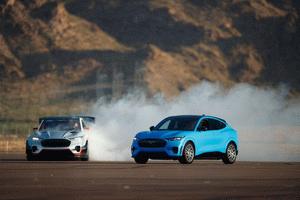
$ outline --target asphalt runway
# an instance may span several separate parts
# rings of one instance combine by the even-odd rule
[[[25,155],[19,154],[0,154],[0,199],[108,199],[220,199],[300,199],[300,163],[243,162],[238,162],[233,165],[225,165],[220,161],[197,161],[190,165],[182,165],[175,161],[151,161],[147,164],[143,165],[139,165],[132,162],[93,162],[71,161],[37,161],[29,162],[25,160]]]

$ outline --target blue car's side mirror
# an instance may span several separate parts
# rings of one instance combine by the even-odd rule
[[[152,131],[156,128],[153,126],[152,125],[149,129],[151,130],[149,131]]]

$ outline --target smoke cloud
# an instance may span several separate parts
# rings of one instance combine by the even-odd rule
[[[214,115],[223,118],[239,132],[240,148],[238,160],[249,161],[300,161],[300,99],[287,99],[288,90],[284,87],[280,87],[276,89],[263,89],[247,84],[239,84],[230,89],[225,89],[221,86],[215,83],[203,82],[187,91],[183,92],[177,97],[171,100],[167,100],[160,94],[149,99],[141,92],[132,93],[127,95],[115,102],[106,102],[105,99],[99,99],[97,103],[92,107],[90,113],[96,117],[95,131],[90,135],[89,144],[90,156],[91,160],[116,161],[130,160],[130,148],[132,139],[138,131],[148,130],[151,125],[155,125],[164,118],[171,115],[196,114]]]

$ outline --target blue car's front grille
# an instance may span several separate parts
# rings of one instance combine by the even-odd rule
[[[164,147],[166,145],[166,141],[165,140],[157,139],[144,139],[139,141],[139,146],[142,147],[146,147],[155,148]]]
[[[69,140],[65,139],[44,139],[43,141],[42,139],[41,145],[44,147],[67,147],[69,146],[71,142]]]

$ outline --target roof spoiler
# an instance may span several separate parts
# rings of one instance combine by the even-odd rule
[[[95,123],[95,117],[89,116],[56,116],[58,117],[52,116],[54,117],[43,117],[39,118],[39,125],[43,120],[48,119],[52,119],[50,118],[54,119],[58,119],[71,118],[78,117],[83,118],[84,121],[91,123]]]
[[[78,116],[82,118],[83,118],[84,121],[92,123],[95,123],[95,117],[87,116]]]

